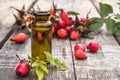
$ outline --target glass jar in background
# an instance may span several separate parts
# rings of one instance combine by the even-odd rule
[[[32,33],[31,40],[31,44],[32,48],[31,46],[32,51],[31,49],[32,55],[33,58],[38,57],[41,59],[39,60],[44,60],[45,62],[46,58],[46,55],[45,57],[44,51],[49,51],[51,54],[51,39],[52,35],[51,28],[51,22],[49,20],[50,12],[48,11],[38,11],[34,12],[34,15],[35,17],[32,24]]]

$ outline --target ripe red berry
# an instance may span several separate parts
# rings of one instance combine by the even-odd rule
[[[21,63],[17,65],[15,71],[17,76],[24,77],[29,73],[30,69],[30,68],[29,64],[25,62],[21,62]]]
[[[19,33],[15,35],[10,39],[13,41],[18,42],[16,43],[21,43],[25,42],[26,38],[27,40],[27,35],[24,33]]]
[[[84,23],[85,21],[86,23],[86,18],[80,18],[80,21]]]
[[[92,52],[97,52],[98,51],[100,46],[99,46],[98,42],[90,42],[87,47],[88,47],[88,49]]]
[[[62,29],[58,29],[57,33],[58,37],[62,38],[66,38],[67,34],[67,31],[66,30],[61,28]]]
[[[73,20],[70,16],[69,18],[66,22],[67,25],[70,26],[72,25],[73,21]]]
[[[74,52],[74,56],[78,59],[86,59],[87,57],[87,55],[85,54],[86,53],[81,50],[77,50]]]
[[[65,29],[67,31],[71,31],[73,29],[72,26],[66,26]]]
[[[65,28],[66,24],[65,21],[61,20],[60,19],[58,23],[60,27]]]
[[[60,16],[62,20],[67,21],[68,19],[68,14],[64,11],[62,10],[60,14]]]
[[[70,34],[70,39],[75,40],[77,40],[80,36],[80,35],[79,31],[77,31],[73,30]]]
[[[76,43],[74,47],[74,51],[79,50],[83,50],[81,51],[85,52],[85,48],[82,44],[78,43]]]

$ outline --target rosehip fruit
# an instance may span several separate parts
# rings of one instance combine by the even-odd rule
[[[66,38],[67,34],[67,31],[64,29],[58,29],[57,33],[58,37],[62,38]]]
[[[79,31],[77,31],[73,30],[70,34],[70,39],[75,40],[77,40],[80,36],[80,35]]]
[[[17,43],[21,43],[25,42],[26,38],[27,40],[27,35],[24,33],[19,33],[15,35],[11,38],[11,40],[16,42]]]
[[[80,21],[84,23],[85,21],[86,23],[86,18],[80,18]]]
[[[76,43],[74,47],[74,51],[79,50],[83,50],[81,51],[85,52],[85,48],[82,44],[78,43]]]
[[[65,29],[67,31],[71,31],[73,29],[72,26],[66,26]]]
[[[74,54],[74,56],[78,59],[86,59],[87,57],[87,55],[85,54],[86,53],[81,50],[76,50]]]
[[[73,20],[70,16],[69,18],[66,22],[67,25],[70,26],[72,25],[73,21]]]
[[[61,20],[60,19],[58,23],[60,27],[65,28],[66,24],[65,21]]]
[[[88,47],[88,49],[92,52],[97,52],[98,51],[100,46],[99,46],[98,42],[90,42],[87,47]]]
[[[17,65],[15,71],[17,76],[24,77],[30,72],[30,68],[29,64],[25,62],[21,62],[21,63]]]
[[[64,11],[62,10],[60,14],[60,16],[62,20],[67,21],[68,19],[68,14]]]

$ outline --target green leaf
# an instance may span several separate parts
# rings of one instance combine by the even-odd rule
[[[105,17],[109,15],[107,14],[113,13],[113,9],[111,5],[110,4],[100,3],[102,2],[99,3],[101,14],[104,18]]]
[[[36,68],[36,73],[38,77],[38,80],[43,80],[44,74],[39,68]]]
[[[91,23],[89,27],[88,27],[91,31],[95,31],[101,28],[103,24],[103,23],[102,19],[97,17],[92,17],[94,18],[90,18],[90,20],[92,24]]]
[[[115,28],[115,20],[111,19],[113,18],[110,18],[106,19],[106,24],[107,30],[111,33],[113,33]]]
[[[79,15],[79,13],[74,11],[68,11],[68,13],[67,11],[68,15]]]
[[[32,67],[40,66],[39,65],[39,63],[35,61],[35,62],[32,63]]]
[[[91,39],[94,39],[94,36],[90,33],[88,33],[87,37]]]
[[[120,28],[115,31],[115,35],[120,36]]]
[[[68,69],[68,68],[65,63],[61,63],[59,59],[56,59],[54,60],[56,64],[56,68],[57,66],[60,70],[64,70],[63,71]]]
[[[33,59],[32,57],[28,55],[28,59],[32,61],[34,61],[34,57]]]
[[[46,66],[47,65],[41,64],[40,67],[47,75],[49,72]]]
[[[120,28],[120,22],[116,22],[115,26],[116,28]]]
[[[61,63],[60,69],[64,71],[68,69],[68,65],[67,67],[65,63]]]
[[[120,20],[120,14],[115,14],[114,16],[118,19]]]

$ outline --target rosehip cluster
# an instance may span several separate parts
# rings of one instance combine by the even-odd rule
[[[69,36],[69,38],[73,40],[77,40],[81,35],[81,34],[80,30],[73,28],[74,20],[70,17],[68,16],[67,12],[66,12],[63,10],[61,10],[60,13],[60,19],[58,21],[54,22],[53,21],[52,30],[53,36],[55,34],[56,35],[60,38],[67,38],[65,37]]]
[[[79,43],[76,43],[74,46],[74,56],[78,59],[86,59],[87,57],[86,53],[85,46]],[[89,43],[87,47],[91,52],[97,52],[99,50],[100,44],[99,46],[98,42],[93,42],[93,41]]]

